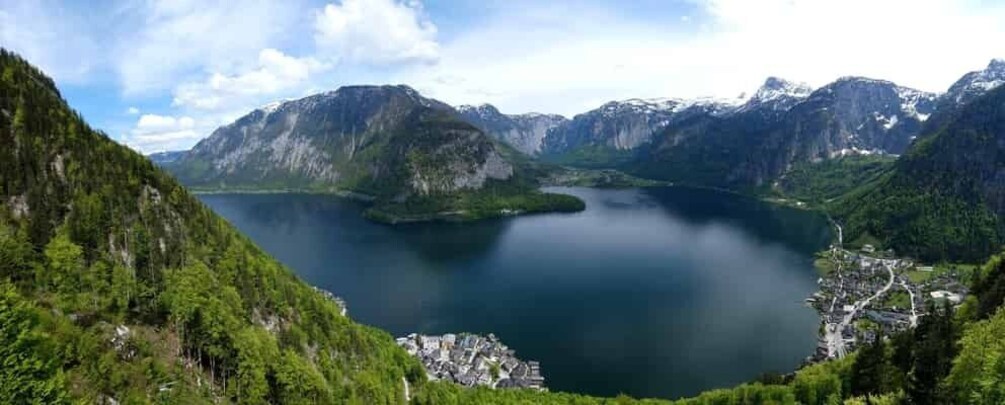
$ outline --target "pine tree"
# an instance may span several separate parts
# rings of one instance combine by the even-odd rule
[[[911,404],[923,405],[941,403],[943,394],[940,390],[940,383],[950,372],[952,365],[952,361],[956,354],[957,333],[953,318],[954,314],[953,308],[948,302],[941,306],[929,305],[927,316],[923,317],[915,331],[915,344],[912,369],[906,393]]]
[[[885,346],[878,332],[874,340],[860,349],[855,360],[852,367],[851,382],[851,391],[854,396],[863,396],[879,394],[885,391],[886,385],[884,383],[885,373],[889,368],[889,363],[885,353]]]

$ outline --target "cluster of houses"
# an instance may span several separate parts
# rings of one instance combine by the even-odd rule
[[[410,354],[420,359],[430,380],[446,380],[470,387],[478,385],[496,388],[523,388],[544,389],[544,379],[541,375],[539,363],[535,361],[521,361],[515,357],[515,352],[503,344],[492,333],[485,337],[472,334],[447,334],[440,336],[411,334],[406,337],[398,338],[396,342]]]
[[[914,282],[908,274],[912,272],[934,272],[934,267],[918,266],[909,259],[896,258],[893,251],[877,252],[873,246],[866,245],[858,252],[837,248],[831,250],[840,264],[840,271],[835,271],[818,280],[820,290],[807,300],[820,314],[824,332],[839,333],[843,345],[841,353],[849,352],[863,342],[870,342],[879,334],[886,336],[916,326],[919,317],[924,316],[927,301],[947,301],[955,306],[962,302],[968,291],[955,272],[946,272],[928,277],[922,282]],[[822,336],[812,360],[820,360],[835,356],[833,337]]]

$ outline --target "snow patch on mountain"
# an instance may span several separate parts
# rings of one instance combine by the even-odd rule
[[[959,105],[965,104],[985,93],[1004,84],[1005,84],[1005,59],[992,59],[985,69],[968,73],[950,87],[947,93],[947,98]]]
[[[906,115],[914,117],[923,122],[930,116],[934,105],[939,95],[908,88],[897,86],[896,90],[901,101],[901,109]],[[919,111],[919,105],[923,111]]]
[[[772,110],[779,111],[786,111],[796,104],[805,99],[812,93],[814,89],[805,83],[793,82],[776,77],[768,77],[763,84],[754,94],[751,98],[736,109],[741,112],[766,107]]]

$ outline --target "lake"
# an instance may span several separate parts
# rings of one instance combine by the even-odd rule
[[[708,190],[672,187],[664,188],[612,190],[577,188],[548,189],[581,197],[588,205],[582,213],[533,215],[465,224],[433,223],[390,226],[369,222],[361,217],[361,203],[320,195],[202,195],[203,201],[307,281],[346,299],[350,317],[401,336],[414,332],[437,334],[453,332],[494,333],[523,360],[539,360],[549,389],[607,396],[625,393],[633,396],[675,398],[748,381],[767,371],[790,372],[815,349],[818,316],[803,301],[815,291],[817,277],[812,265],[812,254],[826,247],[832,235],[826,219],[819,214],[768,204],[755,199]]]

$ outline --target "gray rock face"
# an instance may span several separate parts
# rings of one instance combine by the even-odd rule
[[[903,87],[885,81],[854,77],[843,78],[810,93],[808,87],[770,77],[752,98],[742,105],[724,114],[699,116],[688,120],[676,120],[655,138],[653,145],[640,158],[639,165],[646,174],[684,182],[702,175],[698,183],[733,188],[759,186],[776,179],[797,163],[828,159],[850,154],[899,154],[904,152],[915,137],[921,133],[923,124],[936,109],[937,95]]]
[[[449,105],[423,97],[407,86],[352,86],[259,109],[216,131],[198,144],[177,163],[169,167],[182,181],[191,185],[214,187],[279,188],[340,188],[372,194],[398,197],[481,187],[487,179],[505,180],[513,175],[512,166],[501,157],[489,138],[475,127],[456,119],[456,113]]]
[[[902,154],[921,130],[923,122],[935,111],[937,95],[895,85],[891,82],[847,76],[815,92],[805,101],[789,110],[783,130],[790,132],[799,143],[797,155],[813,160],[831,158],[848,154],[865,153]]]
[[[528,155],[536,155],[541,152],[543,141],[549,131],[565,123],[569,120],[559,115],[531,113],[515,115],[502,114],[497,108],[489,104],[484,104],[479,106],[461,105],[457,109],[462,118],[497,139]]]
[[[641,99],[609,102],[594,110],[576,116],[570,121],[551,130],[544,141],[543,152],[557,154],[568,152],[584,146],[597,146],[620,150],[632,150],[651,142],[654,134],[670,125],[673,120],[693,114],[716,114],[728,111],[728,107],[715,100]]]
[[[902,154],[922,130],[924,121],[936,110],[937,95],[895,85],[890,82],[857,77],[846,77],[815,91],[805,100],[792,107],[763,137],[762,141],[752,147],[752,158],[745,159],[730,176],[742,183],[762,185],[787,172],[795,163],[820,160],[855,154]]]

